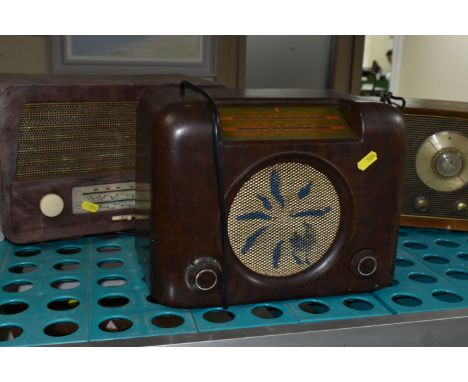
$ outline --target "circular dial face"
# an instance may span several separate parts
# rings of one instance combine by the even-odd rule
[[[416,171],[421,181],[427,186],[437,191],[446,192],[455,191],[465,186],[468,182],[468,140],[462,133],[450,131],[443,131],[432,135],[425,140],[420,146],[416,155]]]
[[[328,251],[335,239],[339,228],[341,215],[340,198],[333,184],[327,176],[308,164],[291,162],[287,164],[283,162],[267,167],[252,175],[242,186],[236,195],[230,207],[228,219],[228,235],[231,246],[236,257],[248,268],[258,274],[273,277],[284,277],[294,275],[311,267],[319,261]]]

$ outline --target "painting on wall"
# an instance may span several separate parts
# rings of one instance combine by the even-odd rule
[[[175,73],[189,75],[214,75],[215,49],[215,39],[211,36],[122,36],[108,36],[76,35],[74,36],[58,36],[53,38],[53,68],[55,73],[104,74],[162,74]]]

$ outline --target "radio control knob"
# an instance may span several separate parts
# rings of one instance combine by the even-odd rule
[[[463,157],[457,152],[450,151],[446,151],[438,154],[435,159],[435,168],[437,172],[440,176],[449,178],[458,175],[462,171],[463,167]]]
[[[414,205],[414,209],[417,211],[421,212],[425,212],[428,210],[429,206],[429,201],[426,197],[422,196],[419,196],[415,198]]]
[[[357,252],[353,257],[351,262],[351,266],[353,273],[357,276],[361,278],[365,278],[373,276],[376,272],[378,267],[378,262],[376,256],[376,252],[371,249],[364,249]]]
[[[217,285],[218,281],[218,276],[216,272],[214,270],[210,269],[204,269],[196,273],[194,282],[197,289],[202,290],[202,291],[209,290],[213,288]]]
[[[41,209],[42,214],[48,217],[55,217],[61,214],[64,208],[64,202],[62,198],[58,195],[53,193],[50,193],[43,196],[40,201],[39,205],[40,211]]]
[[[221,267],[216,259],[209,257],[202,257],[195,260],[192,264],[187,267],[185,274],[185,279],[186,283],[192,290],[200,292],[208,292],[216,288],[220,284]]]
[[[455,213],[461,216],[466,216],[468,213],[468,204],[464,201],[456,201],[454,207],[454,209]]]

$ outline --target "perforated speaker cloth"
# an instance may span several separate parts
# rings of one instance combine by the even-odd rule
[[[279,163],[265,168],[254,174],[241,186],[230,207],[228,218],[228,234],[230,243],[236,257],[248,268],[261,275],[276,277],[284,277],[294,275],[311,267],[325,255],[336,238],[340,222],[340,203],[338,194],[329,178],[324,174],[308,164],[290,162],[292,163]]]
[[[17,159],[16,180],[21,181],[50,179],[71,176],[109,175],[122,172],[134,171],[135,158],[136,111],[137,101],[117,101],[113,102],[74,102],[52,103],[27,103],[23,105],[21,113],[18,154]]]

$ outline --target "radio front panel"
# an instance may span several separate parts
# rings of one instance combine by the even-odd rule
[[[409,107],[403,112],[408,136],[408,153],[402,188],[402,224],[407,225],[421,227],[445,228],[459,230],[468,230],[468,105],[455,102],[444,102],[417,100],[408,100]]]
[[[160,304],[185,308],[250,303],[261,301],[369,291],[391,283],[394,271],[396,234],[399,220],[399,193],[406,143],[402,115],[395,109],[382,103],[362,102],[354,97],[325,92],[318,96],[284,95],[279,89],[271,96],[252,95],[210,91],[219,112],[220,139],[218,143],[222,189],[227,222],[224,255],[221,247],[220,216],[217,189],[217,173],[213,158],[213,110],[208,102],[195,92],[186,90],[185,98],[175,89],[148,92],[142,99],[138,111],[137,143],[143,152],[137,158],[137,195],[139,184],[149,186],[150,204],[140,212],[149,216],[137,243],[137,249],[151,288],[152,297]]]

